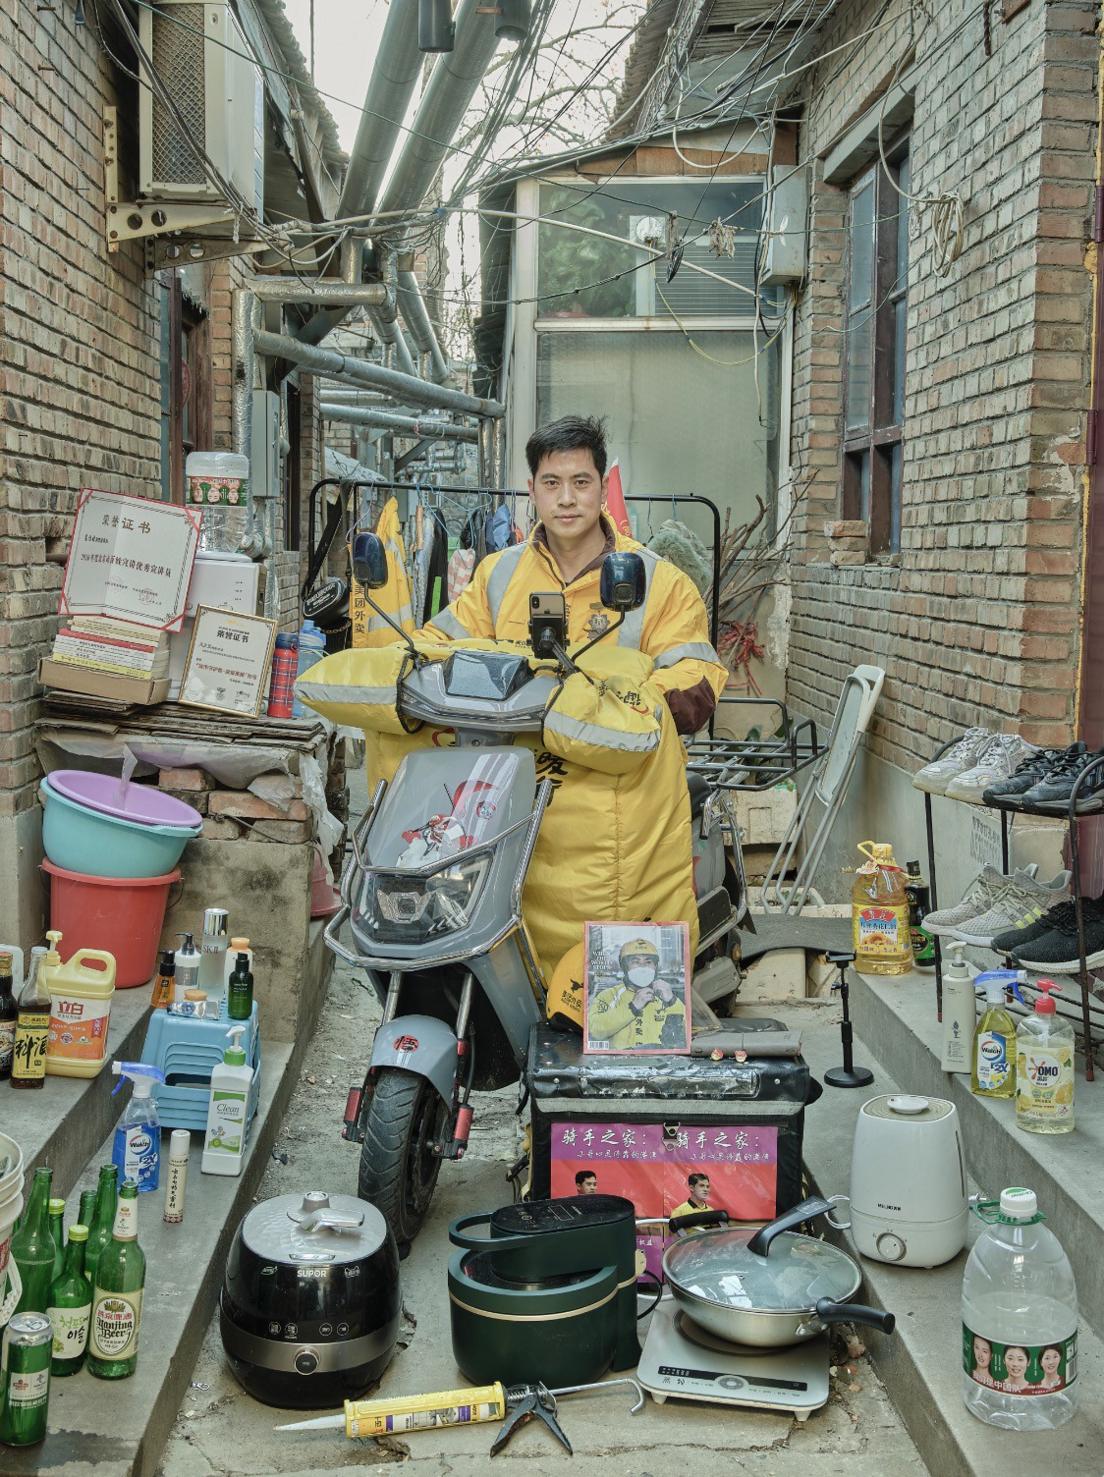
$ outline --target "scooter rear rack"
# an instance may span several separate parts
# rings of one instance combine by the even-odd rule
[[[688,746],[688,770],[703,777],[716,790],[754,792],[765,791],[789,779],[820,758],[825,748],[819,741],[815,724],[811,719],[792,724],[786,705],[779,700],[756,697],[735,698],[726,696],[719,701],[724,705],[746,704],[775,707],[779,713],[778,727],[784,736],[738,739],[717,736],[697,738]]]

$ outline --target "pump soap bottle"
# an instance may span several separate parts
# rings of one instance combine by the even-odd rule
[[[963,955],[966,945],[958,941],[949,943],[947,947],[950,959],[943,977],[941,1066],[944,1071],[970,1075],[972,1068],[971,1056],[976,1025],[976,998],[973,974]]]
[[[237,1175],[241,1173],[248,1122],[248,1101],[254,1070],[246,1062],[245,1052],[240,1043],[246,1027],[236,1024],[226,1033],[232,1044],[225,1050],[222,1063],[215,1066],[211,1078],[211,1090],[205,1140],[200,1171],[210,1174]]]

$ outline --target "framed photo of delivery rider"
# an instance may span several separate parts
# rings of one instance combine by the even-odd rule
[[[690,964],[688,926],[684,923],[592,922],[585,924],[584,1052],[599,1054],[647,1054],[690,1053],[691,1027],[688,991]]]

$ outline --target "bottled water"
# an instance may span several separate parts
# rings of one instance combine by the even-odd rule
[[[192,452],[186,459],[187,503],[201,513],[200,549],[205,552],[235,553],[242,547],[248,527],[249,513],[249,458],[231,452]]]
[[[980,1419],[1001,1428],[1023,1432],[1049,1430],[1064,1424],[1074,1414],[1077,1398],[1077,1300],[1072,1268],[1059,1242],[1043,1222],[1032,1190],[1005,1189],[988,1225],[970,1252],[962,1288],[963,1396],[968,1409]]]

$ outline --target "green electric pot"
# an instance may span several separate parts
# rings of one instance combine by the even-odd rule
[[[448,1282],[454,1358],[466,1379],[476,1384],[541,1382],[552,1387],[596,1381],[610,1371],[636,1367],[641,1352],[637,1336],[635,1214],[632,1201],[616,1196],[594,1195],[524,1203],[456,1220],[449,1229],[450,1242],[461,1249],[450,1259]],[[469,1227],[488,1226],[490,1235],[473,1236]]]

